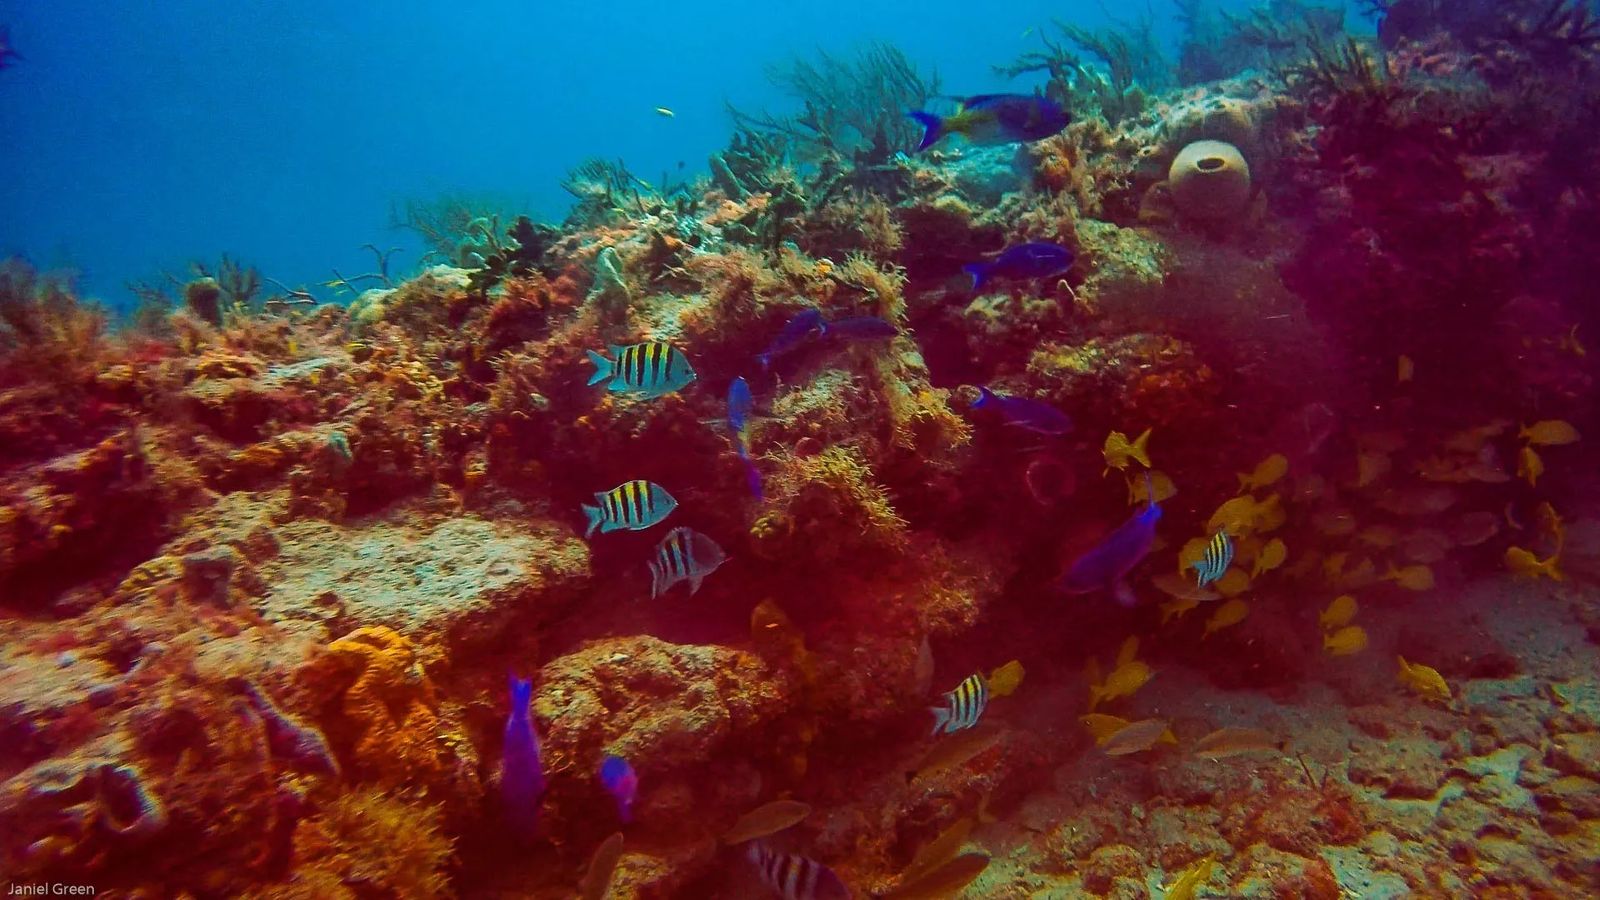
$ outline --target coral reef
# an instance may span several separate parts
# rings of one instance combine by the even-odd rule
[[[808,811],[772,844],[826,866],[863,895],[961,875],[963,896],[1580,896],[1600,879],[1597,481],[1590,286],[1599,275],[1594,21],[1578,4],[1418,4],[1395,0],[1375,42],[1346,35],[1321,5],[1278,1],[1239,16],[1181,3],[1189,33],[1177,68],[1160,58],[1147,20],[1094,33],[1067,22],[1003,72],[1039,73],[1076,121],[1031,145],[909,151],[917,132],[902,112],[940,99],[937,79],[888,45],[776,68],[799,112],[734,114],[736,133],[698,180],[646,183],[617,159],[584,162],[565,181],[575,206],[559,228],[462,198],[405,208],[438,264],[401,277],[376,245],[377,272],[336,278],[349,307],[270,303],[253,271],[223,258],[118,336],[64,282],[8,262],[0,273],[0,861],[29,879],[90,878],[110,895],[293,897],[573,896],[595,851],[615,860],[613,896],[717,898],[755,890],[741,850],[718,847],[733,821],[772,799]],[[577,536],[595,494],[640,478],[672,494],[669,528],[693,528],[727,552],[700,590],[651,596],[648,568],[666,527]],[[533,834],[510,834],[497,785],[509,676],[530,680],[545,783]],[[1131,521],[1155,522],[1154,547],[1127,570],[1127,595],[1063,595],[1060,575]],[[642,344],[692,363],[695,379],[667,393],[590,384],[589,351]],[[1042,242],[1072,266],[1047,277],[974,280],[964,268]],[[928,708],[959,683],[987,686],[978,728],[930,738]],[[606,756],[624,757],[640,784],[626,824],[595,774]],[[1108,745],[1079,721],[1093,718],[1176,740]],[[1055,411],[1048,430],[996,412],[993,396]],[[1222,535],[1231,561],[1200,587],[1192,564]],[[1246,746],[1199,754],[1201,738],[1231,727],[1258,736]],[[617,387],[666,376],[639,364]],[[994,685],[1015,658],[1028,681]]]

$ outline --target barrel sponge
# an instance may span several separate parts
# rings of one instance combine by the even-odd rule
[[[1187,145],[1178,154],[1169,168],[1168,185],[1175,204],[1183,215],[1203,219],[1219,219],[1234,215],[1243,210],[1251,194],[1251,178],[1248,164],[1235,145],[1218,141],[1202,140]]]

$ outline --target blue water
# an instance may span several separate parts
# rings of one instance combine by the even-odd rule
[[[310,285],[323,299],[336,299],[322,284],[336,267],[348,274],[372,268],[367,243],[403,247],[396,268],[408,271],[422,251],[414,237],[389,225],[392,205],[454,192],[481,196],[544,220],[560,221],[570,200],[558,183],[568,170],[588,157],[622,158],[640,178],[703,171],[707,155],[724,147],[732,127],[723,105],[787,112],[793,105],[764,75],[765,66],[822,49],[843,54],[872,41],[892,41],[921,67],[936,68],[951,94],[1030,88],[1029,79],[1003,80],[990,67],[1038,44],[1036,31],[1053,17],[1094,27],[1129,7],[1088,2],[866,4],[834,0],[798,5],[518,2],[345,4],[168,0],[146,3],[0,1],[0,17],[23,60],[0,74],[0,255],[24,255],[40,268],[75,270],[83,293],[119,308],[131,304],[126,282],[184,273],[190,260],[215,261],[225,252],[290,285]],[[1169,47],[1179,33],[1170,2],[1151,6]]]

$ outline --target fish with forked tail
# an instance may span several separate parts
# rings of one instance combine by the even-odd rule
[[[1064,129],[1071,121],[1070,113],[1054,101],[1041,96],[1012,94],[974,95],[962,100],[957,111],[949,116],[941,116],[922,110],[909,111],[908,115],[926,128],[916,151],[925,150],[949,134],[959,134],[973,144],[989,146],[1040,140]]]
[[[1091,549],[1074,560],[1060,580],[1059,585],[1063,591],[1073,594],[1088,593],[1103,589],[1109,590],[1121,605],[1128,607],[1135,605],[1137,600],[1126,580],[1128,573],[1148,555],[1154,544],[1156,526],[1161,516],[1161,508],[1153,499],[1153,488],[1149,495],[1152,499],[1148,504]]]
[[[500,776],[500,791],[504,815],[523,837],[530,836],[537,825],[540,801],[545,789],[539,740],[531,711],[532,691],[531,679],[510,678],[511,707],[505,727]]]

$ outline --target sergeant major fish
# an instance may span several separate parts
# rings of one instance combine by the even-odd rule
[[[831,869],[807,857],[774,850],[759,841],[753,841],[747,845],[746,858],[756,868],[761,880],[775,895],[787,900],[851,900],[851,892]]]
[[[682,581],[689,581],[691,595],[697,592],[704,578],[719,567],[727,559],[724,551],[710,538],[688,527],[679,527],[670,531],[656,548],[656,559],[648,564],[652,576],[651,597],[656,598]]]
[[[1231,563],[1234,553],[1233,545],[1226,531],[1219,531],[1206,545],[1201,559],[1192,564],[1196,571],[1196,587],[1203,587],[1220,579]]]
[[[929,707],[935,718],[933,734],[950,734],[973,727],[977,724],[987,704],[989,693],[988,684],[982,674],[974,674],[963,680],[956,688],[945,695],[945,704],[940,707]]]
[[[597,370],[589,377],[588,385],[606,382],[607,391],[635,393],[647,398],[655,398],[680,390],[695,380],[697,376],[685,355],[675,347],[661,342],[647,342],[625,346],[609,344],[607,350],[615,360],[591,350],[586,352]]]
[[[644,530],[665,519],[677,507],[677,501],[663,488],[651,482],[636,479],[624,483],[608,491],[595,493],[596,506],[583,505],[583,510],[589,519],[585,537],[592,536],[597,527],[602,534],[617,530]]]

